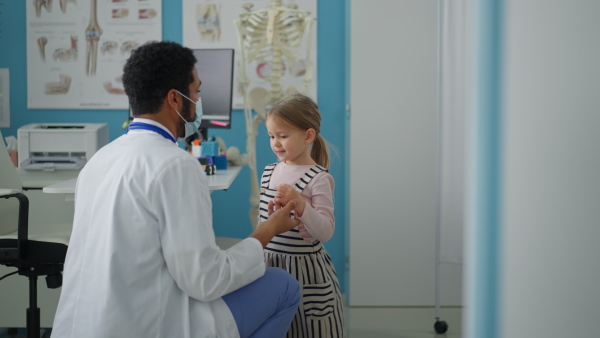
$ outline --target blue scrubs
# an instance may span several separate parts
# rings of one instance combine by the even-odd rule
[[[268,267],[264,276],[245,286],[224,296],[223,299],[230,309],[235,319],[241,338],[252,337],[284,337],[288,331],[294,315],[298,308],[301,295],[298,281],[286,271],[280,268]]]

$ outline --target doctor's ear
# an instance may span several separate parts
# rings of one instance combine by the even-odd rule
[[[177,91],[178,90],[172,89],[168,91],[167,95],[167,99],[171,102],[178,103],[180,99],[180,96]]]
[[[167,94],[166,99],[169,105],[173,108],[177,109],[180,103],[180,96],[176,90],[174,89],[172,89],[167,92]]]

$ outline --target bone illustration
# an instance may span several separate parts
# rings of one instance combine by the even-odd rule
[[[70,89],[71,79],[68,75],[60,74],[58,82],[54,82],[46,83],[45,86],[45,94],[52,95],[63,95],[67,93],[68,93],[69,89]]]
[[[312,76],[312,70],[310,58],[310,33],[313,21],[308,11],[299,10],[295,4],[283,6],[282,0],[271,0],[268,8],[250,11],[253,7],[252,3],[245,3],[241,6],[248,12],[240,14],[235,24],[238,35],[238,47],[241,59],[239,63],[239,82],[244,100],[244,112],[246,123],[248,162],[251,178],[250,209],[250,219],[255,229],[258,217],[259,194],[256,167],[256,158],[255,141],[259,126],[266,118],[266,107],[279,100],[285,95],[297,91],[296,87],[283,88],[285,65],[294,65],[294,74],[303,74],[304,93],[308,93]],[[257,74],[269,82],[269,89],[256,86],[250,90],[250,80],[246,72],[246,64],[258,61]],[[303,43],[306,47],[304,52]]]
[[[85,35],[87,43],[86,54],[86,75],[95,75],[96,71],[97,60],[98,46],[100,37],[102,34],[102,30],[98,23],[96,14],[97,10],[97,0],[91,0],[90,5],[90,20],[88,25],[85,31]]]
[[[38,38],[37,41],[41,59],[44,61],[45,61],[45,47],[48,41],[46,37],[42,36],[43,37]]]
[[[103,84],[106,91],[111,94],[122,95],[126,94],[123,88],[113,87],[112,83],[109,81],[107,81]]]
[[[52,0],[33,0],[33,4],[35,8],[36,16],[39,17],[41,16],[41,10],[43,6],[45,8],[47,12],[51,12]]]
[[[65,62],[70,61],[76,61],[78,56],[77,43],[78,37],[74,35],[70,37],[71,41],[71,46],[69,49],[65,48],[59,48],[54,51],[53,56],[54,61],[61,61]]]
[[[199,31],[201,40],[214,41],[220,41],[221,37],[220,15],[221,9],[221,4],[210,4],[204,5],[198,4],[197,7],[196,14],[198,31]]]
[[[157,16],[157,11],[154,9],[140,9],[139,12],[139,19],[151,19]]]
[[[101,52],[103,55],[106,54],[114,54],[114,53],[118,48],[118,43],[115,41],[104,41],[101,47]]]
[[[71,3],[76,4],[76,0],[59,0],[60,6],[62,13],[66,13],[67,5],[69,3]]]
[[[125,8],[120,8],[118,9],[113,9],[112,12],[112,18],[118,19],[120,18],[124,18],[128,17],[129,13],[129,9]]]
[[[140,45],[138,42],[132,41],[126,41],[122,43],[120,50],[123,55],[131,53],[131,51],[138,47]]]

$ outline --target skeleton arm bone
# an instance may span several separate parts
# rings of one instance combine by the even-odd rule
[[[240,54],[241,58],[241,62],[239,64],[240,68],[238,80],[242,86],[242,93],[245,97],[248,85],[250,81],[246,73],[245,58],[245,50],[243,47],[243,38],[244,34],[242,30],[241,23],[239,20],[234,20],[234,24],[238,32],[238,47]]]

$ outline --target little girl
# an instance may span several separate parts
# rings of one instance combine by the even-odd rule
[[[264,221],[268,218],[268,202],[272,199],[277,207],[284,206],[293,199],[298,201],[293,215],[302,222],[295,229],[274,237],[265,249],[266,266],[281,267],[298,279],[302,289],[302,300],[287,335],[288,338],[321,337],[346,337],[343,322],[343,306],[339,282],[330,257],[322,244],[331,238],[335,228],[333,199],[334,181],[326,168],[330,165],[326,141],[319,135],[321,119],[317,104],[306,95],[296,94],[277,102],[267,114],[266,123],[272,149],[278,157],[280,162],[266,166],[262,176],[259,222]]]

